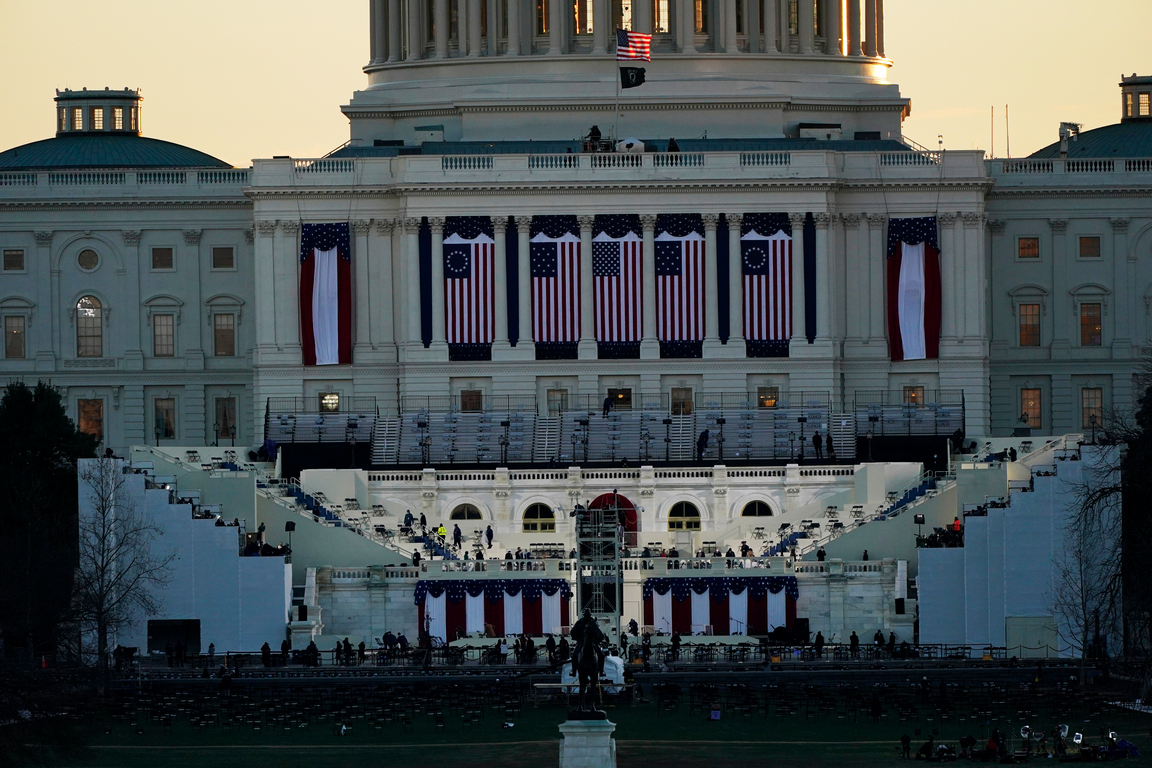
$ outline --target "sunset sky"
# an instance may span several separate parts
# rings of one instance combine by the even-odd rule
[[[0,57],[0,150],[51,136],[54,130],[53,96],[55,88],[142,88],[144,134],[196,147],[240,167],[271,155],[320,156],[348,139],[347,121],[338,109],[367,80],[361,70],[368,58],[368,0],[199,0],[195,3],[148,0],[0,0],[0,28],[5,31]],[[1152,49],[1146,39],[1152,16],[1152,0],[1114,0],[1092,3],[1069,0],[885,0],[887,55],[895,61],[890,77],[912,101],[912,116],[905,124],[905,135],[934,149],[941,134],[948,149],[990,149],[990,108],[996,106],[996,156],[1005,156],[1004,105],[1010,105],[1012,156],[1026,155],[1057,139],[1059,121],[1081,122],[1086,129],[1119,121],[1119,78],[1122,73],[1152,74]],[[659,60],[649,65],[649,80],[659,71]]]

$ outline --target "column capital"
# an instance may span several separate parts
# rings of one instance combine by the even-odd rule
[[[827,229],[831,223],[834,215],[827,213],[821,212],[814,214],[814,221],[816,229]]]
[[[359,236],[368,234],[371,227],[371,220],[355,220],[350,223],[351,228],[354,233]]]
[[[958,218],[957,214],[949,213],[942,213],[938,215],[938,221],[941,226],[953,226]]]
[[[984,216],[980,213],[959,213],[965,227],[974,228],[982,225],[984,221]]]
[[[281,229],[286,235],[293,236],[297,235],[299,233],[301,226],[300,222],[295,220],[290,220],[288,221],[280,221],[279,225]]]
[[[246,242],[251,245],[254,241],[254,236],[255,234],[254,227],[248,227],[243,230]]]
[[[993,235],[1002,235],[1005,231],[1007,222],[1004,220],[987,220],[987,226]]]
[[[520,234],[530,234],[532,220],[532,216],[528,215],[529,216],[516,216],[515,219],[517,230]]]
[[[578,223],[581,229],[590,229],[593,227],[595,218],[593,215],[578,215],[577,218]]]
[[[429,223],[432,234],[441,234],[442,236],[446,223],[446,217],[429,217]]]
[[[858,228],[861,222],[862,216],[859,214],[843,214],[842,219],[846,227],[854,228]]]
[[[743,222],[744,214],[740,213],[730,213],[725,215],[730,230],[739,230]]]
[[[135,247],[139,246],[141,237],[141,230],[123,230],[121,233],[124,245],[130,247]]]
[[[657,217],[655,214],[641,214],[639,217],[642,229],[645,232],[654,231],[656,225]]]
[[[719,214],[710,214],[703,214],[702,218],[704,226],[706,232],[710,231],[714,231],[717,229],[719,220]]]
[[[407,217],[403,219],[401,226],[406,234],[418,234],[421,223],[421,219],[417,217]]]
[[[867,218],[870,229],[880,229],[884,227],[887,222],[887,216],[879,214],[869,214]]]
[[[261,220],[256,222],[255,226],[260,235],[265,236],[270,236],[274,235],[277,225],[276,221]]]
[[[507,227],[507,216],[491,216],[490,219],[494,233],[500,233],[505,231]]]
[[[1110,224],[1114,232],[1118,234],[1123,233],[1127,233],[1129,225],[1129,219],[1123,218],[1117,218],[1113,219],[1110,219]]]
[[[183,230],[183,238],[186,244],[191,246],[200,244],[202,237],[202,230],[197,229]]]
[[[1066,232],[1068,224],[1068,220],[1064,219],[1050,219],[1048,223],[1053,234],[1063,234]]]
[[[34,231],[34,237],[38,247],[51,247],[53,236],[53,231]]]
[[[396,219],[388,218],[383,219],[373,219],[372,222],[374,224],[379,235],[390,235],[397,224]]]
[[[789,213],[788,218],[793,227],[802,226],[804,225],[806,218],[806,213]]]

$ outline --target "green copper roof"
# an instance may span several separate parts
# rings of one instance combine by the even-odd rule
[[[23,170],[99,168],[232,168],[229,164],[197,150],[170,142],[133,135],[99,134],[86,133],[71,136],[67,135],[35,142],[0,152],[0,170]]]
[[[1068,157],[1073,159],[1086,158],[1135,158],[1152,157],[1152,121],[1130,121],[1106,126],[1084,132],[1074,141],[1070,140],[1068,146]],[[1030,157],[1039,159],[1058,158],[1060,154],[1060,143],[1056,142],[1034,153]]]

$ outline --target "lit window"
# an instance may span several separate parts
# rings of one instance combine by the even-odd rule
[[[1086,429],[1103,427],[1103,388],[1092,388],[1086,387],[1081,389],[1081,428]]]
[[[124,111],[122,107],[113,107],[113,126],[115,130],[123,130],[124,126]]]
[[[620,410],[631,410],[632,406],[632,390],[629,388],[613,389],[609,388],[607,392],[607,396],[611,401],[613,409]]]
[[[455,520],[478,520],[482,519],[481,514],[477,507],[470,504],[462,504],[455,508],[450,515],[450,519]]]
[[[65,108],[59,108],[58,113],[58,131],[63,132],[67,130],[67,113]]]
[[[799,34],[799,23],[798,4],[797,0],[786,0],[788,4],[789,33],[794,36]]]
[[[135,131],[138,129],[138,110],[135,106],[130,109],[130,130]]]
[[[25,359],[26,353],[25,316],[4,316],[5,358],[10,359]]]
[[[1041,415],[1041,390],[1033,388],[1024,388],[1020,390],[1021,400],[1021,414],[1022,420],[1029,427],[1033,429],[1038,429],[1042,426]]]
[[[694,405],[693,392],[692,388],[683,387],[671,388],[671,411],[672,415],[682,416],[691,415],[694,410]]]
[[[91,114],[90,118],[91,122],[91,126],[93,130],[104,130],[104,107],[93,107],[91,110]]]
[[[154,402],[154,436],[160,439],[171,439],[176,437],[175,425],[176,417],[175,398],[156,398]]]
[[[72,108],[72,130],[77,131],[83,131],[83,110],[79,108]]]
[[[1080,308],[1080,318],[1081,346],[1102,346],[1101,306],[1099,303],[1081,303]]]
[[[103,399],[79,399],[77,403],[78,427],[79,431],[96,437],[103,441]]]
[[[687,502],[679,502],[674,504],[669,513],[669,531],[682,530],[700,530],[701,526],[699,510],[693,505]]]
[[[217,397],[215,401],[215,419],[214,423],[217,441],[222,438],[232,438],[237,434],[237,399],[233,397]]]
[[[462,412],[479,412],[483,410],[483,392],[480,390],[462,390],[460,393],[460,408]]]
[[[555,532],[556,528],[554,511],[546,505],[538,503],[532,505],[525,511],[523,525],[523,532]]]
[[[230,247],[212,247],[212,269],[235,269],[234,248]]]
[[[1125,94],[1125,116],[1129,117],[1133,117],[1133,98],[1131,93]]]
[[[656,0],[655,7],[655,27],[653,31],[656,33],[667,33],[670,31],[669,8],[669,0]]]
[[[77,357],[101,357],[103,352],[102,345],[102,303],[94,296],[85,296],[78,301],[76,311]]]
[[[168,314],[159,314],[152,317],[154,348],[153,353],[155,357],[174,357],[174,315]]]
[[[156,247],[151,249],[152,270],[170,270],[174,268],[174,250],[170,247]]]
[[[922,386],[903,386],[903,403],[906,404],[920,406],[924,404],[925,400],[925,388]]]
[[[23,249],[5,249],[3,252],[3,271],[23,271],[25,268],[25,255]]]
[[[1101,255],[1101,238],[1098,236],[1081,236],[1079,239],[1079,254],[1080,258],[1099,258]]]
[[[1145,117],[1150,115],[1150,96],[1149,92],[1139,93],[1139,115]]]
[[[319,396],[319,410],[322,412],[338,412],[340,408],[340,395],[337,393],[321,393]]]
[[[1018,246],[1018,258],[1023,259],[1038,259],[1040,256],[1040,242],[1038,237],[1020,237],[1017,242]]]
[[[694,4],[695,32],[698,34],[706,33],[708,25],[708,4],[706,0],[695,0]]]
[[[773,515],[771,508],[768,504],[762,501],[753,501],[744,506],[742,513],[742,517],[767,517]]]
[[[537,18],[536,35],[544,35],[548,34],[549,15],[549,0],[536,0],[536,14]]]
[[[214,356],[227,357],[236,356],[235,333],[235,314],[216,314],[213,321],[214,331]]]
[[[99,256],[96,251],[89,249],[84,249],[77,255],[77,263],[80,268],[86,271],[91,271],[96,269],[99,265]]]
[[[779,387],[758,387],[757,392],[757,408],[773,408],[777,407],[779,396]]]
[[[1040,328],[1040,304],[1023,304],[1018,307],[1020,326],[1020,332],[1019,343],[1021,347],[1037,347],[1041,345]]]

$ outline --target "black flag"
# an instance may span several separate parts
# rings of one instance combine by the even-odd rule
[[[637,87],[645,83],[645,69],[637,67],[620,67],[621,87],[625,89]]]

